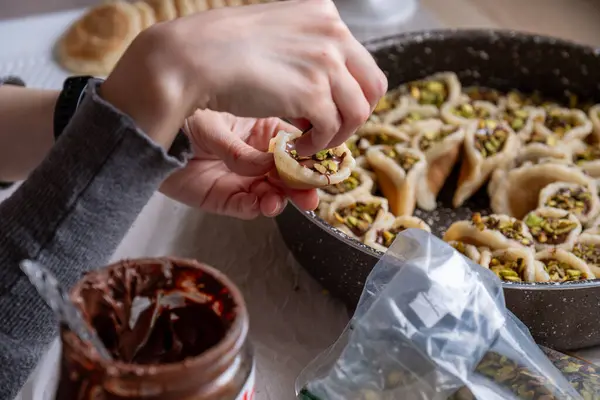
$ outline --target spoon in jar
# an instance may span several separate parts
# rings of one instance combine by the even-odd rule
[[[24,260],[20,262],[20,268],[27,276],[40,295],[53,311],[58,320],[64,323],[85,343],[89,343],[103,359],[109,361],[113,358],[98,336],[96,331],[87,324],[84,320],[79,309],[73,303],[54,275],[45,267],[39,263],[29,260]]]

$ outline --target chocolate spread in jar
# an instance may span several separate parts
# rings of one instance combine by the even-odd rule
[[[211,268],[193,261],[174,259],[149,259],[122,262],[89,274],[77,284],[71,295],[74,302],[80,307],[85,318],[98,333],[114,360],[109,362],[99,359],[87,343],[83,343],[64,327],[60,330],[63,346],[60,379],[55,399],[157,399],[206,400],[237,399],[248,382],[252,368],[252,357],[246,342],[248,327],[247,313],[241,294],[227,278]]]

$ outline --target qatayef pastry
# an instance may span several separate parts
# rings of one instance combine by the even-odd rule
[[[408,100],[410,104],[433,105],[440,108],[444,102],[455,102],[459,100],[461,96],[461,85],[455,73],[451,72],[440,72],[420,80],[413,81],[401,86],[400,91],[401,95]]]
[[[496,106],[502,105],[506,102],[504,97],[501,92],[495,89],[481,86],[470,86],[462,89],[463,93],[472,101],[483,101],[491,103]]]
[[[414,138],[412,143],[413,147],[421,151],[425,156],[427,163],[425,178],[419,182],[417,190],[417,200],[419,207],[425,210],[434,210],[436,207],[436,199],[447,178],[450,174],[457,160],[465,135],[465,129],[475,129],[473,124],[463,127],[451,125],[445,125],[441,120],[432,120],[418,123],[417,128],[420,132]]]
[[[337,196],[351,195],[356,197],[360,193],[370,193],[373,187],[373,180],[369,174],[364,170],[360,168],[354,168],[348,178],[339,183],[318,189],[319,198],[324,201],[333,202]]]
[[[574,140],[582,140],[592,132],[592,124],[583,111],[576,109],[559,108],[557,107],[546,111],[544,122],[535,122],[534,130],[554,136],[560,141],[568,142]]]
[[[402,98],[397,90],[393,91],[390,91],[383,96],[378,102],[373,112],[369,118],[369,122],[377,123],[381,123],[387,114],[392,111],[396,109],[403,108],[408,104],[408,100],[406,98]]]
[[[422,220],[413,216],[403,216],[395,217],[388,213],[385,217],[376,222],[372,228],[367,232],[364,239],[364,243],[382,252],[386,252],[387,250],[392,244],[399,233],[407,229],[413,228],[420,229],[431,232],[430,227]]]
[[[541,109],[530,107],[522,107],[518,108],[504,108],[500,114],[500,119],[504,120],[513,130],[519,138],[524,139],[530,137],[534,127],[535,122],[543,121],[545,117],[545,112]]]
[[[582,234],[573,247],[572,254],[585,262],[594,275],[596,277],[600,276],[600,236],[591,234]]]
[[[474,123],[477,128],[467,128],[465,133],[464,148],[464,155],[458,180],[458,185],[453,200],[454,207],[459,207],[479,189],[489,178],[493,170],[500,168],[509,163],[515,155],[519,145],[519,141],[514,133],[505,123],[494,120],[481,120]]]
[[[578,166],[589,175],[595,178],[600,178],[600,145],[597,144],[593,145],[588,145],[582,142],[578,142],[573,148],[572,157],[573,163]]]
[[[505,214],[521,219],[528,213],[538,207],[540,192],[548,185],[555,182],[568,182],[585,185],[594,184],[586,174],[576,167],[554,162],[546,162],[535,164],[527,163],[520,167],[508,171],[505,176],[495,183],[490,199],[492,211],[497,214]]]
[[[505,101],[506,108],[522,108],[527,106],[534,107],[540,107],[544,109],[549,109],[558,107],[558,103],[544,99],[540,92],[535,92],[531,94],[525,94],[517,90],[512,90],[507,93]]]
[[[573,247],[582,230],[581,224],[574,214],[560,209],[548,207],[543,207],[530,212],[523,220],[527,226],[533,238],[536,250],[542,250],[555,247],[567,250],[571,250]]]
[[[536,253],[535,259],[542,263],[544,270],[548,275],[549,281],[554,282],[576,281],[590,279],[595,279],[595,276],[584,260],[565,250],[556,248],[554,249],[549,249]]]
[[[593,106],[588,110],[588,116],[592,124],[593,130],[593,132],[592,132],[596,142],[600,142],[600,104],[597,104]]]
[[[492,252],[491,257],[487,266],[490,270],[496,274],[501,280],[509,282],[524,282],[547,281],[547,275],[543,273],[540,265],[535,262],[534,253],[528,249],[520,248],[509,248]]]
[[[373,186],[372,190],[373,190],[377,187],[376,176],[375,171],[373,170],[366,157],[366,156],[362,155],[364,156],[360,156],[355,159],[355,168],[359,168],[366,172],[369,175],[373,181]]]
[[[477,248],[476,246],[459,241],[451,241],[447,243],[460,253],[469,259],[480,265],[487,267],[489,263],[491,256],[491,252],[486,248]]]
[[[354,151],[355,154],[364,155],[370,146],[385,145],[408,144],[411,138],[405,133],[391,125],[368,123],[364,125],[357,131],[355,144],[356,148]]]
[[[471,221],[457,221],[451,225],[444,235],[443,240],[447,242],[454,241],[459,241],[481,247],[486,247],[492,250],[506,249],[512,247],[532,248],[533,244],[533,239],[527,227],[523,222],[505,215],[491,215],[483,217],[478,213],[474,213],[472,217]]]
[[[361,194],[356,197],[350,196],[341,197],[335,200],[328,208],[326,220],[335,227],[352,237],[360,239],[371,229],[376,222],[385,217],[388,211],[388,203],[387,199],[380,197],[376,197],[369,194]]]
[[[389,201],[389,205],[392,213],[397,216],[404,215],[412,215],[416,204],[416,200],[417,186],[423,177],[427,165],[425,157],[420,151],[396,145],[395,147],[391,146],[374,146],[369,149],[366,154],[367,159],[377,176],[378,185],[384,195]]]
[[[317,216],[324,220],[327,220],[328,216],[328,210],[330,206],[331,203],[330,203],[326,201],[320,200],[316,210],[314,212]]]
[[[451,124],[459,125],[467,123],[470,121],[484,119],[490,119],[495,117],[498,113],[498,109],[492,103],[484,101],[467,101],[463,100],[454,103],[450,102],[445,103],[440,109],[440,113],[444,121]]]
[[[566,163],[570,164],[572,162],[571,157],[571,152],[569,146],[557,146],[553,147],[542,143],[531,143],[521,147],[518,152],[517,156],[514,160],[513,166],[517,168],[528,162],[535,164],[545,161],[554,160],[558,162]]]
[[[303,189],[320,188],[342,182],[349,177],[355,165],[355,161],[348,147],[344,144],[334,148],[321,151],[311,156],[304,157],[299,155],[295,149],[295,141],[303,134],[299,131],[292,134],[281,130],[271,141],[269,151],[273,153],[278,174],[282,180],[288,187],[296,189]]]
[[[594,182],[590,180],[589,184],[583,184],[560,182],[551,183],[542,189],[539,196],[538,207],[552,207],[561,209],[572,213],[580,220],[582,224],[586,224],[595,218],[600,210],[600,202]]]
[[[439,116],[440,112],[438,108],[432,105],[406,105],[406,106],[393,109],[393,110],[386,114],[383,119],[383,123],[397,127],[400,130],[412,134],[414,130],[413,127],[414,123],[422,121],[426,121],[437,118]]]

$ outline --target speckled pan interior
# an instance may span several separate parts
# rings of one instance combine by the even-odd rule
[[[388,77],[390,88],[441,71],[454,71],[464,85],[483,85],[503,90],[518,89],[524,92],[537,90],[556,100],[563,100],[573,93],[581,99],[600,103],[600,50],[553,38],[509,31],[469,30],[444,30],[410,33],[376,40],[365,44]],[[600,304],[600,280],[559,284],[542,283],[530,284],[508,283],[504,284],[507,305],[529,328],[538,342],[557,349],[564,350],[600,345],[600,320],[596,317]],[[312,213],[303,213],[291,205],[276,219],[284,240],[298,261],[335,296],[339,297],[351,307],[357,305],[366,277],[382,254],[333,228]],[[433,233],[440,237],[453,221],[470,218],[473,211],[489,213],[489,200],[485,186],[461,208],[453,209],[450,202],[456,186],[458,171],[457,167],[440,193],[438,208],[432,212],[415,211],[415,215],[426,221],[432,228]]]

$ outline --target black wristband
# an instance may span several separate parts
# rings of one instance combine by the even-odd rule
[[[58,140],[73,116],[84,97],[89,80],[94,77],[88,76],[79,76],[75,77],[67,78],[63,84],[63,88],[57,100],[54,113],[54,119],[53,124],[55,140]]]
[[[21,79],[15,76],[9,76],[1,78],[0,79],[0,86],[7,85],[18,86],[25,87],[26,86],[25,82]],[[6,189],[10,187],[15,183],[11,182],[1,182],[0,180],[0,190]]]

